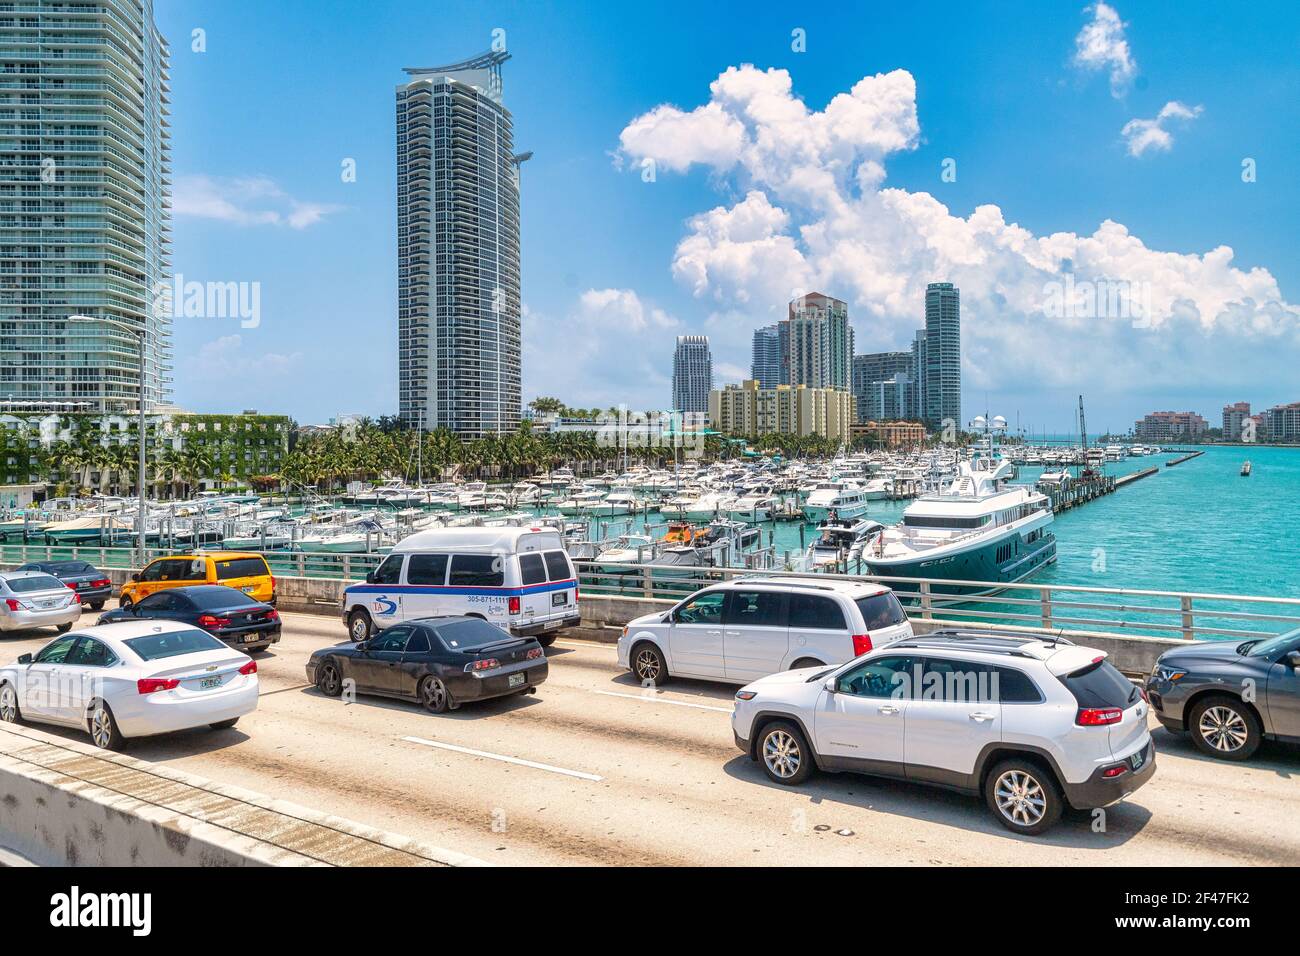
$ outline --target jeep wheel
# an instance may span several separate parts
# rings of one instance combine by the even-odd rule
[[[986,800],[995,817],[1011,831],[1029,835],[1037,835],[1051,828],[1060,818],[1064,805],[1060,790],[1051,774],[1035,763],[1020,759],[1011,759],[1000,763],[989,773],[985,785]]]
[[[806,780],[813,770],[813,758],[811,749],[799,728],[791,722],[777,721],[764,726],[757,744],[758,758],[770,780],[782,785],[795,786]]]

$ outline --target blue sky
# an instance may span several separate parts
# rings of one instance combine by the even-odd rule
[[[396,410],[395,90],[405,66],[453,61],[488,48],[494,28],[506,30],[505,100],[515,117],[516,148],[535,152],[523,173],[524,399],[551,393],[577,404],[663,406],[674,334],[708,332],[722,381],[746,373],[749,329],[777,318],[801,281],[849,301],[860,351],[903,347],[920,320],[923,283],[951,278],[964,288],[966,418],[984,406],[1038,430],[1068,428],[1078,392],[1086,394],[1092,428],[1122,428],[1147,409],[1192,407],[1214,420],[1222,403],[1246,398],[1259,407],[1299,399],[1300,258],[1296,254],[1300,12],[1293,3],[1253,3],[1245,12],[1210,3],[1055,3],[822,5],[799,11],[753,5],[497,4],[218,0],[159,0],[158,24],[173,46],[174,268],[188,279],[261,283],[261,325],[245,329],[231,319],[176,320],[176,403],[205,412],[258,408],[316,422],[343,411],[379,414]],[[1138,323],[1082,314],[1044,318],[1046,287],[1069,273],[1078,278],[1129,281],[1153,294],[1155,319]],[[817,119],[835,96],[856,109],[844,130]],[[801,101],[809,116],[766,127],[763,103],[786,112]],[[794,150],[788,143],[825,134],[836,142]],[[1099,23],[1091,55],[1081,55],[1081,32]],[[715,97],[709,86],[732,67],[732,85]],[[723,150],[712,122],[740,137]],[[861,186],[862,163],[880,164],[878,176]],[[1254,160],[1256,181],[1242,182],[1243,159]],[[356,160],[356,182],[340,177],[346,159]],[[652,183],[640,174],[647,156],[657,163]],[[943,180],[944,160],[955,160],[956,181]],[[801,185],[805,173],[824,177],[817,190]],[[204,52],[191,50],[194,29],[203,29]],[[793,30],[807,37],[803,53],[792,49]],[[1232,259],[1200,257],[1226,245]],[[1126,229],[1096,235],[1105,219]]]

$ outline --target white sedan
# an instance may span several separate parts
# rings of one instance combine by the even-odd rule
[[[86,730],[97,747],[119,750],[126,738],[147,736],[206,726],[218,729],[233,727],[241,716],[256,710],[259,688],[256,662],[197,628],[180,623],[154,620],[103,625],[57,637],[34,655],[21,655],[16,663],[0,668],[0,721],[15,722],[25,719]]]

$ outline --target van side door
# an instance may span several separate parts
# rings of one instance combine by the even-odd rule
[[[786,595],[782,592],[761,589],[745,590],[738,589],[729,591],[723,619],[724,673],[726,680],[747,683],[781,670],[789,648],[788,630],[786,620]]]

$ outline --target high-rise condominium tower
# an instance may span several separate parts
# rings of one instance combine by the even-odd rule
[[[673,365],[673,410],[683,412],[708,413],[709,393],[712,388],[712,364],[708,338],[700,335],[677,336]]]
[[[925,340],[924,415],[926,423],[933,428],[943,428],[946,421],[950,421],[959,429],[964,427],[961,410],[960,293],[951,283],[941,282],[927,285],[925,301]]]
[[[153,0],[24,0],[0,5],[0,400],[11,406],[65,404],[87,411],[108,412],[149,408],[165,400],[170,390],[170,311],[157,302],[170,266],[168,45],[154,25]],[[145,379],[141,390],[139,366],[140,331],[144,333]],[[105,322],[68,321],[73,315],[114,321],[125,328]]]
[[[780,323],[756,329],[753,334],[751,370],[751,379],[759,382],[761,388],[769,388],[788,383],[785,355],[785,347],[788,342],[788,324]]]
[[[468,439],[517,429],[521,415],[521,353],[519,164],[531,155],[513,153],[512,118],[502,101],[501,66],[510,56],[501,50],[447,66],[405,69],[411,79],[396,90],[399,300],[399,415],[405,424],[429,429],[446,428]]]
[[[788,356],[790,385],[805,385],[811,388],[831,388],[849,391],[852,384],[853,331],[849,323],[847,303],[819,293],[811,293],[790,301],[788,314],[789,332]]]

